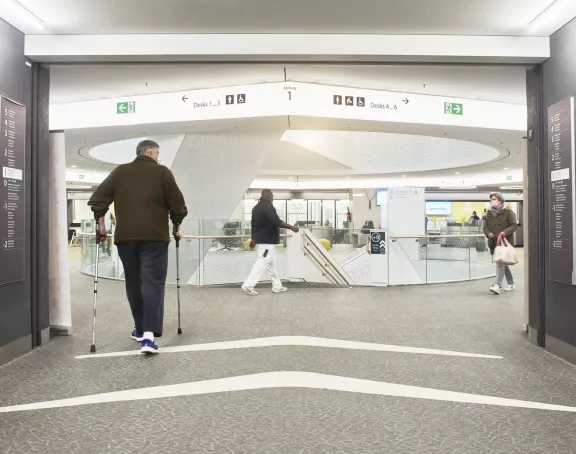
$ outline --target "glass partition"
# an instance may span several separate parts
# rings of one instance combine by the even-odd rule
[[[451,226],[449,235],[434,234],[418,237],[393,237],[389,239],[389,285],[429,284],[487,278],[495,275],[495,270],[485,237],[479,233],[479,227]],[[251,229],[250,222],[243,219],[187,219],[183,226],[183,233],[194,238],[184,238],[180,244],[180,278],[182,284],[197,285],[212,285],[239,284],[244,281],[256,259],[256,252],[250,249]],[[357,229],[334,228],[322,226],[313,226],[308,229],[339,266],[349,266],[353,260],[362,269],[369,267],[368,245],[370,236],[368,232]],[[124,279],[123,267],[111,238],[96,248],[93,221],[87,221],[83,223],[82,246],[82,272],[93,276],[96,254],[99,256],[99,273],[102,278]],[[287,239],[283,236],[277,248],[278,270],[282,280],[287,277]],[[168,283],[176,283],[176,248],[173,240],[169,250]]]
[[[495,274],[495,270],[485,237],[479,234],[469,235],[461,232],[461,235],[431,235],[418,237],[402,238],[391,238],[389,272],[389,285],[423,284],[442,283],[493,277]]]

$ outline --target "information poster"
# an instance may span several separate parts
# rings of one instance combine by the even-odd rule
[[[574,118],[574,98],[570,98],[548,108],[548,161],[549,165],[548,182],[550,193],[549,215],[550,223],[550,279],[557,282],[574,285],[574,226],[574,165],[575,161]]]
[[[25,252],[24,248],[25,226],[24,196],[25,159],[26,107],[2,97],[0,101],[0,169],[2,173],[0,188],[0,285],[25,280]]]
[[[386,232],[382,231],[371,231],[371,255],[382,255],[386,254]]]

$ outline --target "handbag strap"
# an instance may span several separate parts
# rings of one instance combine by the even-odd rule
[[[508,241],[507,241],[506,237],[499,237],[498,240],[498,245],[500,245],[504,247],[508,247],[510,246]]]

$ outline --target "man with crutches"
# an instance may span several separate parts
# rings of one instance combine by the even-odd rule
[[[134,329],[130,337],[141,343],[141,352],[146,353],[158,353],[158,347],[155,343],[155,338],[162,336],[164,312],[164,294],[168,263],[168,246],[170,242],[169,220],[173,222],[174,229],[172,233],[178,244],[182,237],[180,225],[188,213],[183,196],[175,181],[172,172],[167,168],[158,164],[159,146],[155,141],[145,140],[138,144],[136,153],[137,157],[133,162],[119,166],[101,183],[88,202],[98,222],[98,241],[105,241],[107,234],[103,218],[112,202],[115,206],[116,228],[114,238],[124,269],[127,296],[134,321]]]

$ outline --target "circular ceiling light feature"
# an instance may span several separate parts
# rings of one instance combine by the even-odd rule
[[[335,166],[343,166],[355,174],[400,174],[404,172],[420,172],[437,170],[462,168],[495,161],[507,156],[507,151],[483,144],[450,138],[392,133],[353,131],[335,131],[287,130],[280,140],[295,145],[325,159],[329,168],[325,173],[342,174]],[[269,159],[274,162],[280,157],[274,153]],[[313,172],[303,167],[302,173]],[[335,164],[328,165],[330,161]]]
[[[91,148],[86,147],[80,150],[80,154],[89,159],[109,164],[118,165],[132,162],[136,156],[136,150],[138,143],[144,140],[151,140],[157,142],[160,147],[160,163],[170,167],[184,140],[186,134],[179,134],[175,135],[161,135],[150,137],[140,137],[101,144]]]

